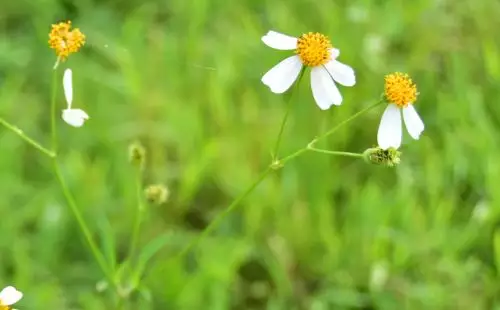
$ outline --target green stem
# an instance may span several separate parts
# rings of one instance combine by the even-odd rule
[[[306,147],[302,148],[278,161],[282,166],[287,162],[301,155],[311,149],[315,143],[326,138],[351,121],[370,110],[383,103],[385,101],[382,99],[362,110],[356,113],[350,117],[339,123],[339,124],[328,131],[312,140]]]
[[[286,104],[286,111],[281,123],[279,132],[272,155],[273,157],[273,161],[277,159],[280,145],[282,140],[282,136],[284,132],[284,129],[288,120],[289,115],[292,107],[291,102],[293,97],[296,92],[295,90],[299,88],[300,82],[303,76],[305,71],[305,67],[304,66],[301,70],[297,79],[293,86],[293,87],[288,96]]]
[[[314,143],[318,141],[326,138],[348,123],[363,114],[383,103],[385,101],[382,99],[362,110],[356,113],[350,117],[339,123],[339,124],[323,134],[314,139],[313,142]]]
[[[136,250],[138,242],[140,232],[140,228],[144,211],[144,208],[142,196],[142,177],[141,168],[139,167],[137,172],[136,181],[136,197],[137,200],[136,205],[136,213],[131,241],[129,251],[129,260],[133,260]]]
[[[79,210],[75,202],[63,177],[58,163],[56,157],[54,160],[54,171],[57,178],[59,182],[61,189],[68,204],[87,242],[96,261],[104,273],[108,280],[110,285],[114,285],[114,281],[112,275],[109,271],[106,263],[104,258],[102,254],[99,250],[84,220],[82,215]]]
[[[308,150],[316,152],[330,155],[343,156],[350,157],[363,158],[363,154],[357,153],[347,152],[337,151],[333,151],[315,148],[313,147],[309,147]]]
[[[109,270],[106,262],[96,243],[93,238],[89,229],[70,191],[64,179],[60,169],[57,156],[53,156],[53,163],[54,171],[64,196],[78,224],[81,231],[89,246],[95,260],[101,269],[111,286],[118,292],[118,289],[112,274]],[[52,74],[52,86],[51,109],[51,127],[52,147],[52,151],[55,155],[57,148],[57,136],[56,113],[56,106],[58,83],[57,75],[57,70],[55,67]]]
[[[0,124],[17,135],[22,139],[40,151],[44,154],[51,158],[53,158],[57,155],[55,153],[49,150],[38,143],[29,137],[29,136],[25,135],[23,131],[17,127],[13,125],[12,125],[6,121],[4,119],[0,118]]]
[[[193,238],[189,244],[178,254],[178,258],[184,257],[188,252],[217,227],[221,221],[239,205],[241,201],[247,197],[267,176],[272,170],[269,166],[260,176],[241,194],[223,211],[206,227],[204,231],[195,238]]]
[[[58,89],[57,84],[58,81],[57,76],[58,76],[56,66],[53,70],[52,75],[52,87],[51,108],[51,135],[52,149],[54,153],[57,153],[57,137],[56,116],[56,112],[57,90]]]

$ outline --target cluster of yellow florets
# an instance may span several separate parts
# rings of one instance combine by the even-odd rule
[[[417,88],[410,77],[406,74],[398,72],[387,75],[385,78],[385,85],[384,87],[386,100],[391,103],[395,104],[399,107],[404,107],[415,102],[417,95]]]
[[[51,31],[49,34],[49,39],[48,41],[50,48],[54,49],[59,59],[64,60],[71,54],[79,51],[81,47],[85,44],[85,35],[77,28],[71,30],[71,21],[66,22],[61,22],[57,24],[53,24]]]
[[[331,43],[328,37],[322,34],[309,32],[309,33],[304,34],[299,37],[297,43],[296,53],[300,58],[304,65],[313,67],[325,64],[330,61],[331,54],[330,50],[332,47]]]

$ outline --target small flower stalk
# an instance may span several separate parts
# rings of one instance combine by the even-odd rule
[[[367,163],[384,166],[389,167],[393,167],[398,166],[400,162],[401,152],[394,148],[389,148],[385,150],[379,146],[374,148],[370,148],[366,150],[363,154],[363,158]]]
[[[18,302],[18,301],[22,299],[23,295],[22,293],[12,286],[8,286],[3,289],[0,293],[0,310],[9,310],[13,308],[11,306]]]
[[[76,127],[82,127],[86,120],[90,119],[89,118],[88,114],[84,111],[80,109],[72,109],[73,94],[72,77],[72,69],[66,69],[64,73],[63,80],[63,85],[64,93],[67,104],[67,108],[62,111],[62,118],[65,122],[71,126]]]
[[[166,203],[168,199],[170,194],[168,189],[165,185],[161,184],[152,184],[154,185],[149,185],[145,190],[145,196],[148,202],[152,204],[159,205]]]
[[[71,29],[72,25],[70,20],[66,22],[61,22],[57,24],[53,24],[50,32],[48,41],[49,47],[55,51],[57,58],[57,60],[53,68],[56,69],[60,62],[64,61],[72,54],[77,52],[84,46],[85,42],[85,35],[81,32],[79,28]]]

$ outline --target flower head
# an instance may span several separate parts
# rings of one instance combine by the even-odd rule
[[[400,162],[401,152],[394,148],[389,148],[385,150],[379,147],[369,148],[363,153],[363,157],[365,161],[372,164],[385,166],[389,167],[393,167],[397,166]]]
[[[355,83],[355,74],[352,68],[336,60],[341,52],[333,47],[328,37],[319,33],[306,33],[297,38],[286,35],[274,31],[270,31],[261,39],[265,44],[272,48],[280,50],[295,50],[295,55],[287,58],[283,60],[267,72],[262,78],[262,82],[274,93],[283,93],[289,89],[297,79],[304,66],[311,67],[311,85],[313,96],[320,109],[325,110],[329,108],[333,105],[340,105],[342,101],[342,97],[335,82],[345,86],[353,86]]]
[[[149,185],[145,190],[145,195],[147,200],[151,203],[155,204],[160,205],[164,203],[168,200],[169,196],[169,191],[167,187],[161,184],[152,184],[154,185]]]
[[[390,74],[385,76],[384,94],[387,101],[396,105],[401,108],[403,108],[415,102],[418,94],[416,86],[408,75],[398,72]]]
[[[397,73],[390,74],[385,77],[384,95],[389,104],[383,114],[381,120],[378,131],[377,138],[379,146],[385,150],[391,147],[396,149],[400,147],[402,140],[402,124],[401,113],[408,132],[413,139],[417,140],[424,129],[424,124],[413,106],[418,94],[416,86],[407,74]]]
[[[329,38],[322,34],[318,33],[313,33],[312,32],[305,34],[301,35],[297,40],[297,44],[296,53],[300,58],[303,64],[307,66],[313,67],[323,65],[329,62],[331,57],[331,52],[332,46]]]
[[[51,31],[49,34],[49,39],[48,41],[50,48],[54,49],[58,59],[65,60],[70,54],[78,52],[85,43],[85,35],[77,28],[71,30],[71,20],[66,22],[61,22],[57,24],[53,24]]]
[[[89,119],[88,114],[84,111],[80,109],[72,109],[71,107],[73,99],[72,74],[71,69],[66,69],[64,73],[63,80],[63,86],[65,97],[67,104],[67,108],[62,111],[62,117],[65,122],[74,127],[79,127],[83,126],[84,122]]]
[[[144,167],[146,160],[146,150],[143,145],[139,142],[133,142],[129,147],[129,160],[132,165],[142,168]]]
[[[0,310],[6,310],[11,309],[10,306],[18,302],[23,296],[23,294],[12,286],[9,286],[5,288],[0,292]]]

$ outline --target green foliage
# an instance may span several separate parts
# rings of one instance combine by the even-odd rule
[[[417,0],[413,1],[270,1],[48,0],[44,1],[3,1],[0,5],[0,115],[44,145],[50,145],[50,76],[55,57],[46,42],[51,23],[69,19],[87,35],[87,45],[60,66],[73,68],[75,106],[88,112],[90,119],[82,129],[71,128],[58,119],[62,171],[109,265],[119,278],[140,279],[139,289],[124,308],[138,309],[499,309],[500,238],[497,226],[500,205],[499,88],[500,80],[499,47],[500,5],[494,1]],[[271,161],[271,153],[285,108],[284,96],[272,94],[260,81],[261,76],[288,53],[268,49],[259,39],[270,29],[296,36],[309,30],[329,34],[333,45],[341,50],[340,60],[357,70],[357,86],[341,89],[345,103],[324,113],[315,106],[308,83],[304,83],[295,97],[279,154],[289,154],[379,98],[385,74],[396,70],[410,73],[420,93],[416,108],[427,126],[419,142],[405,136],[401,163],[392,169],[366,164],[360,160],[307,152],[270,175],[237,210],[224,219],[214,232],[181,260],[175,256],[261,174]],[[89,251],[51,171],[51,161],[11,132],[0,126],[0,288],[12,284],[26,294],[18,309],[114,309],[103,275]],[[141,277],[122,264],[128,252],[136,210],[136,170],[128,162],[127,146],[133,141],[142,141],[149,157],[144,170],[144,182],[167,184],[170,194],[167,204],[146,209],[139,242],[138,262]],[[378,106],[316,146],[327,149],[361,152],[376,144],[376,131],[383,108]],[[387,278],[375,286],[372,275],[375,265],[387,267]],[[58,95],[58,110],[65,107],[61,90]]]

